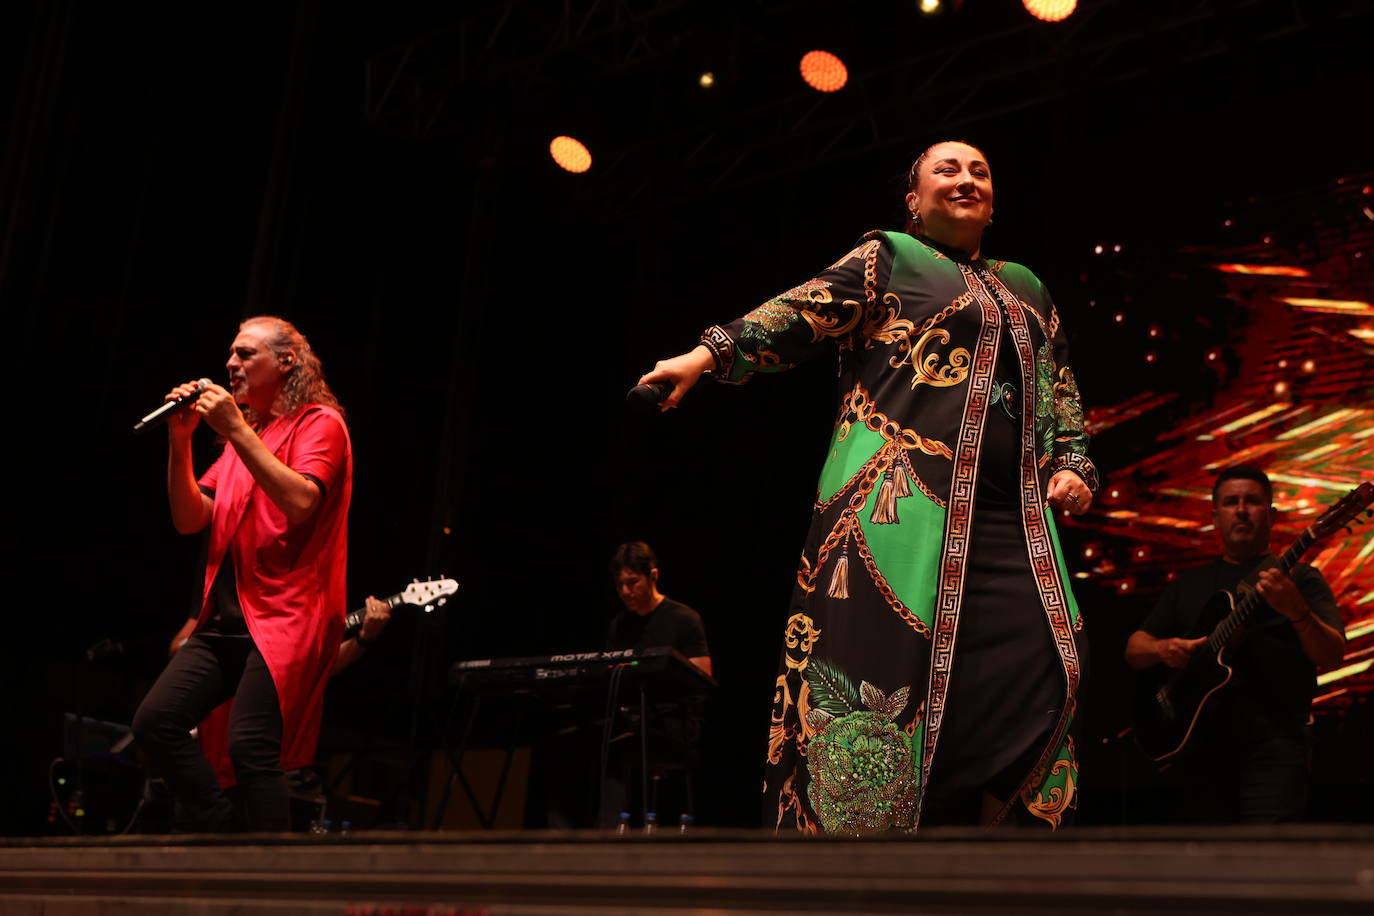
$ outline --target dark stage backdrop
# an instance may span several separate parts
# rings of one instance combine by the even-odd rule
[[[664,591],[703,613],[722,690],[712,709],[703,815],[713,824],[754,825],[777,646],[815,477],[832,422],[833,365],[819,363],[739,389],[705,384],[670,416],[633,417],[623,409],[623,392],[657,359],[690,348],[702,327],[727,320],[832,263],[864,229],[899,225],[903,175],[915,151],[951,130],[920,122],[875,148],[817,158],[777,142],[778,173],[739,185],[682,177],[673,156],[631,158],[616,174],[655,175],[650,195],[627,201],[629,183],[562,173],[546,157],[548,137],[589,122],[608,144],[631,136],[659,102],[651,81],[600,106],[592,80],[577,110],[511,82],[469,96],[430,139],[370,127],[365,119],[364,62],[447,15],[438,5],[395,3],[170,4],[154,10],[75,0],[9,5],[0,34],[0,113],[6,118],[0,270],[11,408],[7,510],[11,603],[4,630],[3,686],[11,702],[0,769],[5,833],[46,831],[45,764],[59,752],[63,710],[126,723],[193,602],[199,543],[171,531],[163,488],[165,437],[132,437],[128,427],[177,382],[205,375],[222,381],[227,347],[242,316],[267,311],[293,319],[312,339],[349,414],[356,461],[349,578],[351,601],[399,590],[412,576],[453,575],[463,589],[435,621],[399,616],[369,660],[337,684],[330,716],[380,740],[433,742],[445,705],[442,673],[451,659],[595,648],[616,605],[603,566],[618,541],[645,538],[661,553]],[[1031,265],[1057,294],[1089,404],[1129,394],[1118,354],[1090,335],[1083,282],[1093,243],[1106,240],[1165,253],[1211,232],[1228,201],[1324,180],[1366,163],[1348,90],[1370,76],[1352,28],[1333,27],[1182,66],[1165,59],[1142,62],[1146,75],[1105,86],[1071,79],[1062,97],[998,114],[998,99],[956,132],[986,147],[996,174],[998,211],[984,250]],[[778,38],[778,70],[827,37],[817,19],[801,17]],[[1128,632],[1141,611],[1088,595],[1089,611],[1114,620],[1103,633]],[[82,651],[104,638],[121,643],[118,656],[84,665]],[[865,33],[853,24],[842,39],[862,58]],[[208,435],[198,444],[203,464],[214,455]]]

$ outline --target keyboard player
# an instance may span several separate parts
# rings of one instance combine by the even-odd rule
[[[656,555],[646,542],[636,541],[619,545],[613,554],[610,570],[617,594],[625,609],[612,620],[608,629],[605,648],[613,650],[667,646],[678,650],[708,675],[712,674],[711,658],[701,617],[695,610],[665,596],[658,588],[659,572]]]

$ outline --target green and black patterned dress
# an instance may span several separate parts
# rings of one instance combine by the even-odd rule
[[[782,371],[821,352],[839,353],[840,405],[787,620],[770,730],[765,788],[770,821],[808,831],[857,832],[937,822],[958,798],[989,793],[1008,802],[1000,815],[1058,825],[1074,803],[1077,768],[1070,728],[1080,679],[1080,621],[1044,492],[1052,474],[1071,469],[1096,491],[1097,475],[1087,456],[1080,403],[1054,305],[1039,279],[1019,264],[966,258],[961,251],[898,232],[873,232],[831,268],[726,326],[709,328],[702,338],[717,359],[716,378],[738,384],[757,372]]]

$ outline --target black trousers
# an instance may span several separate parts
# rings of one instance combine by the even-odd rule
[[[1208,823],[1273,824],[1299,822],[1306,816],[1311,764],[1310,740],[1303,729],[1269,720],[1264,713],[1243,698],[1226,697],[1198,724],[1202,731],[1181,762],[1166,772],[1162,781],[1168,796],[1173,800],[1167,819],[1177,823]]]
[[[209,833],[240,829],[252,831],[286,831],[289,827],[289,791],[281,766],[282,721],[277,693],[266,663],[251,638],[195,634],[178,651],[138,708],[131,726],[137,741],[149,758],[151,772],[164,778],[186,815],[188,828]],[[229,754],[237,775],[236,806],[221,788],[213,768],[190,733],[207,714],[231,697],[234,701],[229,722]]]

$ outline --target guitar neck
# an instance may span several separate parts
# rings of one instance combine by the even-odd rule
[[[345,634],[361,628],[366,615],[366,607],[365,606],[347,614],[345,618]],[[403,603],[403,593],[398,593],[382,599],[392,610]]]
[[[1251,589],[1245,596],[1217,626],[1209,638],[1208,647],[1213,653],[1219,651],[1231,641],[1248,623],[1251,616],[1262,600],[1256,590]],[[1310,529],[1303,532],[1279,559],[1277,567],[1281,572],[1287,575],[1313,543],[1314,539]]]

